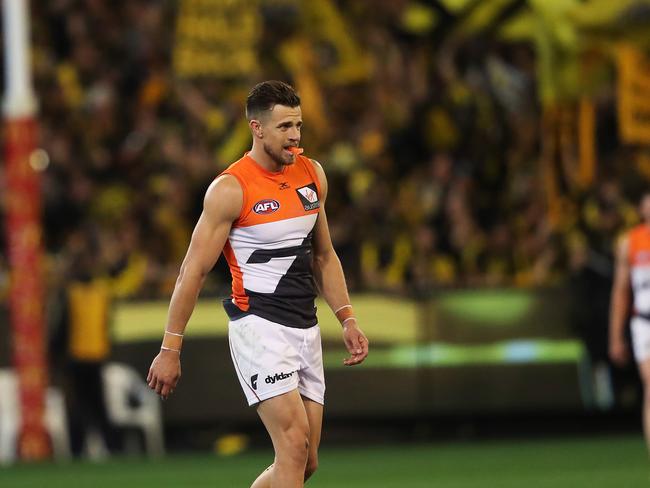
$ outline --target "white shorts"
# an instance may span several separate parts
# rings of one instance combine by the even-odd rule
[[[644,318],[636,316],[631,319],[631,328],[632,344],[635,358],[638,363],[650,359],[650,321]]]
[[[320,330],[318,325],[305,329],[293,328],[275,323],[254,315],[248,315],[229,323],[229,339],[231,355],[236,372],[249,405],[253,405],[265,400],[293,390],[297,388],[300,394],[323,405],[325,389]]]

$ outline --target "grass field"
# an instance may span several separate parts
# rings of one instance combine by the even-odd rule
[[[487,441],[353,448],[324,448],[321,453],[321,468],[307,486],[311,488],[430,488],[534,488],[538,487],[597,488],[633,488],[650,486],[650,468],[641,437],[608,437],[604,438],[531,441]],[[167,488],[248,487],[255,474],[270,462],[270,453],[252,451],[232,457],[220,457],[204,455],[188,456],[172,456],[156,461],[120,459],[98,464],[77,462],[64,464],[27,465],[0,469],[0,488]]]

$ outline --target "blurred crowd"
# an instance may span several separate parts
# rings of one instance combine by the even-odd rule
[[[203,193],[214,177],[249,148],[250,138],[244,117],[246,91],[259,80],[274,78],[293,82],[302,96],[305,125],[302,142],[307,155],[322,162],[331,183],[328,211],[333,239],[352,289],[424,294],[442,286],[542,286],[560,282],[587,267],[609,274],[613,244],[618,233],[635,222],[635,193],[647,179],[648,156],[639,150],[624,149],[617,139],[613,85],[605,85],[596,97],[598,170],[588,186],[574,185],[561,168],[544,174],[544,108],[539,97],[537,53],[531,42],[504,41],[492,36],[449,37],[444,15],[426,3],[404,0],[222,2],[254,6],[254,63],[248,73],[188,76],[175,58],[181,40],[177,22],[183,4],[202,3],[149,0],[106,2],[99,0],[53,0],[33,9],[34,75],[39,104],[40,144],[50,161],[43,173],[44,219],[49,281],[54,289],[75,281],[103,280],[117,297],[158,297],[170,295],[193,226],[201,210]],[[226,294],[231,283],[221,259],[206,286],[206,293]],[[6,288],[6,263],[0,255],[0,289]]]

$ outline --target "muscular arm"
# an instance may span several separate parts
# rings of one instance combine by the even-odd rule
[[[163,339],[163,345],[166,349],[161,350],[152,363],[147,380],[150,387],[165,399],[176,385],[180,376],[179,352],[182,345],[182,335],[193,311],[200,291],[208,274],[216,262],[222,250],[230,231],[232,223],[239,215],[243,201],[243,194],[240,186],[234,177],[225,175],[218,178],[211,184],[206,193],[203,210],[193,232],[191,242],[181,267],[170,302],[167,322]]]
[[[182,334],[193,311],[200,291],[207,275],[213,267],[222,251],[231,228],[232,223],[239,215],[243,199],[241,188],[234,177],[226,175],[215,180],[208,189],[205,196],[203,211],[194,230],[188,250],[181,266],[169,307],[166,329],[171,332]]]
[[[328,188],[325,174],[319,163],[313,162],[319,178],[321,189],[321,206],[314,230],[314,254],[313,269],[315,281],[320,293],[333,311],[337,311],[345,305],[351,304],[344,275],[340,261],[333,247],[329,231],[325,209],[325,204]],[[343,362],[347,365],[353,365],[361,363],[368,354],[368,340],[358,327],[355,319],[347,322],[343,325],[344,342],[351,356]]]
[[[629,245],[627,236],[619,242],[616,253],[615,274],[611,297],[610,310],[609,345],[610,357],[616,364],[621,365],[627,361],[628,357],[627,348],[625,342],[625,331],[629,310],[629,306],[631,297],[630,282],[630,267],[628,259],[628,251]]]

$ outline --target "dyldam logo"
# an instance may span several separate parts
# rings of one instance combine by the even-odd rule
[[[268,375],[265,380],[265,383],[270,384],[274,384],[278,381],[280,381],[291,377],[294,373],[294,372],[285,373],[281,372],[282,373],[276,373],[272,376]]]

